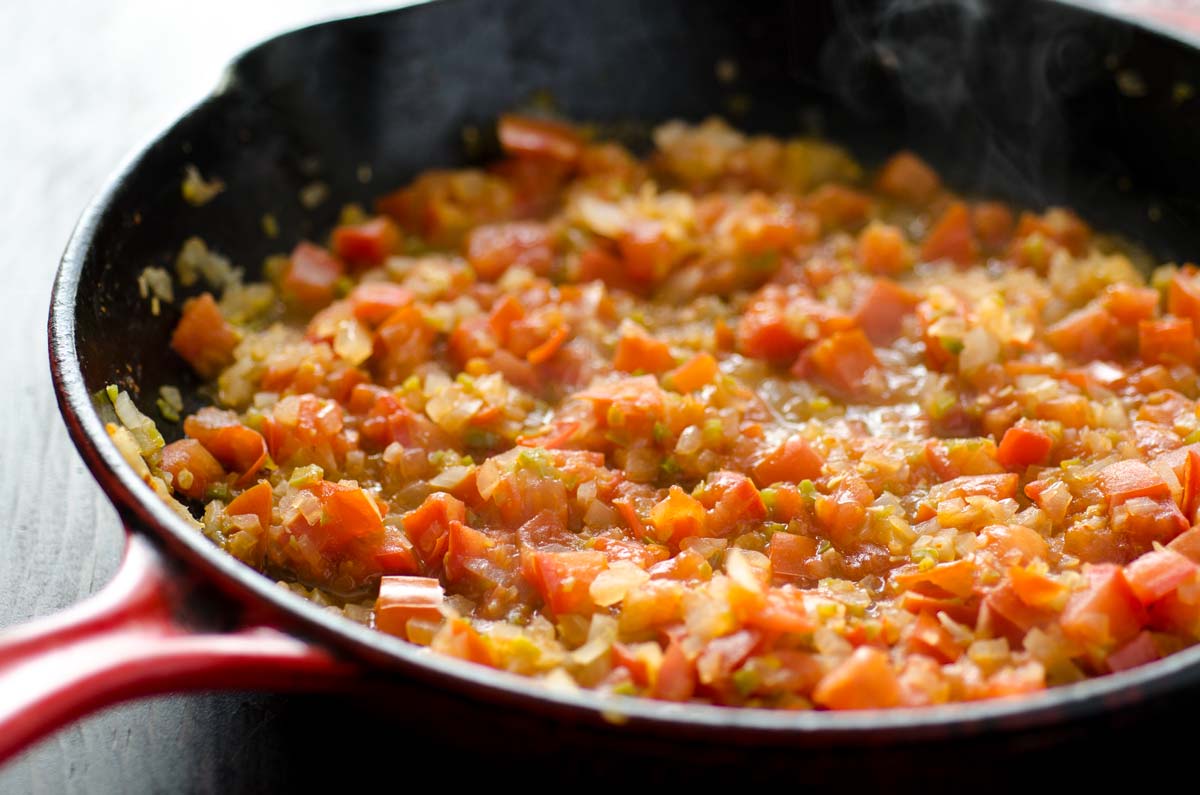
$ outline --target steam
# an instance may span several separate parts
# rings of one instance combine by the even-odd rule
[[[1002,192],[1023,203],[1044,206],[1064,178],[1071,140],[1066,104],[1070,96],[1104,69],[1105,55],[1097,38],[1088,35],[1081,17],[1058,13],[1059,9],[1023,3],[985,3],[978,0],[893,0],[867,9],[858,3],[837,4],[837,30],[820,55],[823,78],[844,105],[864,119],[877,121],[892,115],[888,100],[900,100],[909,129],[896,131],[898,140],[907,135],[921,152],[950,173],[962,189],[985,192]],[[1018,41],[1011,37],[1014,30],[1023,33]]]

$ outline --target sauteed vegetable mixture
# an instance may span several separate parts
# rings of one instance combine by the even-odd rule
[[[160,494],[228,553],[336,611],[434,651],[569,686],[670,700],[799,709],[895,707],[1010,696],[1145,664],[1200,639],[1200,422],[1196,405],[1200,285],[1195,267],[1160,266],[1148,283],[1128,252],[1061,207],[1035,213],[956,196],[918,156],[900,152],[871,174],[828,142],[744,135],[718,120],[658,127],[648,159],[555,121],[507,115],[497,125],[504,159],[485,169],[430,170],[366,210],[349,206],[328,240],[304,241],[266,265],[267,282],[242,285],[224,258],[192,239],[176,264],[182,285],[206,276],[224,289],[186,300],[170,346],[211,384],[212,404],[182,419],[184,439],[167,444],[127,395],[112,388],[114,440]],[[178,420],[178,393],[163,391],[162,420]]]

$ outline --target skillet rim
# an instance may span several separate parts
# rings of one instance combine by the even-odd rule
[[[912,741],[1017,729],[1094,716],[1200,681],[1200,644],[1133,670],[1107,675],[1021,697],[925,707],[847,712],[789,711],[660,702],[646,698],[604,695],[588,690],[562,692],[530,679],[440,655],[338,616],[288,590],[224,552],[177,517],[129,467],[109,439],[84,382],[76,347],[76,316],[82,272],[98,229],[115,221],[114,193],[141,168],[149,150],[168,141],[183,124],[212,112],[215,102],[244,83],[241,65],[288,38],[316,28],[331,28],[364,19],[419,14],[434,3],[421,0],[413,5],[377,12],[337,17],[283,32],[248,48],[231,60],[212,91],[139,145],[109,177],[87,205],[69,238],[54,282],[48,325],[50,368],[56,399],[71,438],[94,478],[118,510],[128,529],[169,548],[173,556],[243,604],[268,604],[293,634],[367,663],[370,684],[383,685],[389,676],[405,675],[455,694],[576,720],[619,725],[660,736],[724,741],[833,742],[839,745],[865,745],[899,740]],[[1079,0],[1040,0],[1109,20],[1200,50],[1200,35],[1190,35],[1157,22],[1098,10]],[[473,0],[438,0],[437,5],[465,5]]]

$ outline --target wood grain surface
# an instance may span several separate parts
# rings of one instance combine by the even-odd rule
[[[84,468],[67,437],[52,394],[47,363],[45,325],[51,284],[59,255],[85,202],[131,150],[205,93],[218,79],[223,62],[254,41],[297,24],[392,4],[344,0],[290,0],[285,4],[248,0],[161,0],[0,2],[0,222],[0,266],[7,282],[0,292],[0,363],[6,400],[0,426],[0,628],[56,611],[95,592],[115,571],[124,539],[117,516]],[[387,738],[387,716],[362,717],[362,709],[330,697],[245,694],[166,697],[123,706],[75,723],[0,769],[0,792],[255,792],[313,788],[317,782],[378,774],[400,789],[406,776],[424,770],[437,752],[412,736]],[[1200,2],[1102,2],[1174,20],[1200,12]],[[451,749],[459,759],[470,759],[470,749]]]

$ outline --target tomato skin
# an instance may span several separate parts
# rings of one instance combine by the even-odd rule
[[[212,295],[206,292],[196,298],[191,299],[184,304],[182,316],[172,335],[170,343],[172,349],[188,362],[197,373],[207,379],[214,378],[233,361],[233,352],[240,339],[240,335],[223,317]]]

